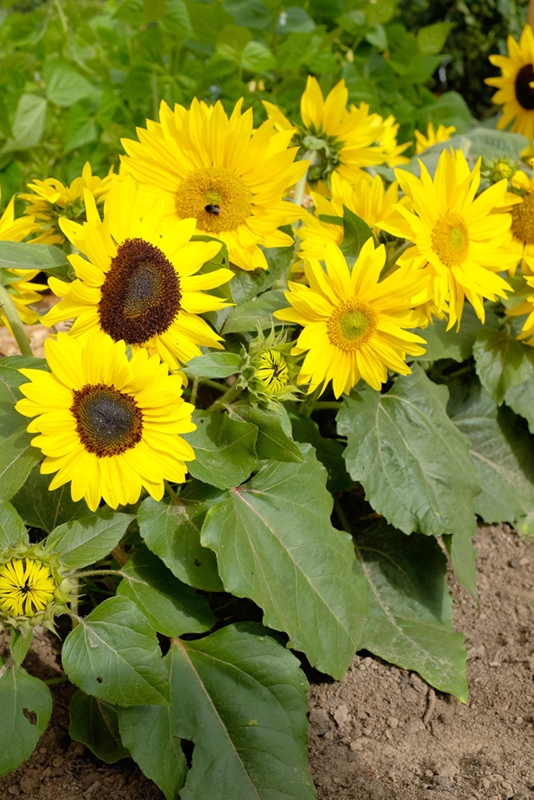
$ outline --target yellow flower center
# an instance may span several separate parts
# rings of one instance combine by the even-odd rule
[[[261,355],[260,360],[260,366],[257,371],[256,376],[262,383],[265,392],[272,395],[279,394],[285,387],[289,380],[289,373],[286,360],[282,354],[278,351],[271,349]]]
[[[253,195],[251,190],[238,175],[222,167],[212,166],[195,170],[182,181],[176,195],[176,210],[179,218],[195,218],[199,230],[215,236],[223,232],[236,230],[252,213],[252,205]]]
[[[450,268],[463,263],[468,253],[469,247],[469,235],[467,227],[464,220],[461,215],[449,211],[442,215],[438,220],[431,233],[432,249],[438,256],[443,264]]]
[[[134,398],[110,386],[104,384],[88,385],[74,392],[74,400],[70,410],[76,421],[77,431],[86,450],[98,457],[115,456],[135,446],[142,439],[143,423],[142,413]]]
[[[369,340],[376,330],[377,315],[370,305],[357,299],[352,299],[341,303],[333,312],[327,323],[327,334],[332,344],[342,350],[348,352],[358,349]]]
[[[534,244],[534,192],[529,192],[524,197],[521,203],[513,206],[511,211],[512,215],[512,232],[515,238],[525,244]]]
[[[5,613],[15,616],[32,616],[44,609],[53,599],[57,586],[49,566],[37,560],[28,558],[12,558],[10,561],[0,566],[0,609]]]

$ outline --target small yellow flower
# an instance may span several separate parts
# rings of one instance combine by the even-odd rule
[[[40,224],[41,233],[33,241],[45,244],[63,243],[65,238],[59,227],[58,220],[62,217],[80,222],[86,220],[85,213],[84,192],[89,191],[98,204],[102,204],[110,188],[111,172],[103,179],[93,175],[91,165],[87,162],[84,166],[81,176],[74,179],[69,186],[65,186],[58,180],[54,178],[49,178],[43,181],[35,180],[27,186],[33,191],[19,196],[28,203],[24,213],[28,215],[33,215]]]
[[[22,616],[33,616],[38,612],[44,610],[53,600],[57,585],[54,580],[50,566],[35,559],[25,557],[21,558],[13,558],[8,562],[0,566],[0,610],[7,614],[17,617]]]
[[[259,359],[260,365],[256,372],[256,378],[262,385],[263,390],[269,395],[277,395],[283,392],[290,379],[288,365],[284,355],[279,351],[274,349],[270,349],[261,354]]]
[[[432,146],[438,143],[444,142],[449,140],[452,133],[456,132],[456,127],[452,125],[447,127],[440,123],[436,131],[432,122],[429,122],[427,128],[427,132],[426,136],[418,130],[414,130],[414,134],[416,139],[416,146],[415,150],[416,154],[420,154]]]

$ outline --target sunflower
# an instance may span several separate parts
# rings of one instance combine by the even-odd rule
[[[421,315],[414,309],[428,299],[428,279],[418,270],[399,268],[379,283],[380,273],[385,263],[385,249],[382,244],[375,250],[373,239],[365,242],[351,272],[342,253],[335,244],[328,242],[325,249],[326,274],[318,259],[309,259],[305,267],[309,287],[291,282],[286,297],[292,307],[275,312],[276,318],[303,326],[291,354],[298,355],[307,352],[297,380],[297,384],[309,384],[308,393],[332,381],[335,397],[349,392],[361,378],[378,391],[387,379],[388,368],[404,375],[412,372],[405,362],[406,355],[420,355],[424,353],[424,339],[405,329],[417,327],[421,322]]]
[[[504,129],[512,122],[511,130],[522,134],[531,141],[534,137],[534,32],[528,23],[523,29],[518,44],[512,36],[508,36],[507,42],[508,50],[508,56],[498,55],[491,55],[489,59],[491,63],[501,69],[502,76],[484,79],[486,83],[491,86],[497,87],[498,91],[492,97],[492,102],[503,106],[502,114],[497,123],[498,129]]]
[[[93,195],[86,192],[87,222],[82,225],[68,220],[61,220],[62,229],[69,240],[89,261],[76,254],[68,256],[78,278],[70,284],[51,277],[49,283],[54,293],[64,299],[40,319],[48,327],[60,321],[76,318],[70,333],[85,339],[95,328],[111,336],[114,341],[123,340],[135,350],[145,348],[161,357],[172,369],[201,354],[200,345],[221,349],[220,338],[198,314],[221,309],[229,304],[203,291],[220,286],[234,276],[226,267],[197,275],[200,268],[217,254],[221,246],[220,242],[189,241],[195,230],[195,219],[177,220],[161,235],[164,200],[157,197],[146,214],[140,212],[138,187],[134,179],[127,175],[122,181],[115,176],[105,206],[104,220],[100,220]]]
[[[277,133],[273,122],[267,121],[255,131],[251,108],[241,114],[242,100],[238,101],[229,119],[220,102],[211,107],[194,98],[189,111],[177,104],[173,112],[164,101],[160,108],[160,123],[147,120],[147,130],[137,129],[140,142],[122,140],[128,156],[122,158],[122,170],[134,176],[141,186],[141,193],[147,205],[157,196],[162,197],[164,232],[178,220],[195,218],[197,233],[219,238],[228,246],[230,262],[245,270],[268,269],[262,247],[280,247],[293,245],[293,238],[277,229],[297,219],[301,210],[292,203],[282,200],[287,189],[301,178],[306,170],[307,162],[293,162],[298,149],[288,149],[291,132]]]
[[[57,585],[54,580],[50,566],[35,559],[23,557],[24,558],[14,558],[0,566],[0,611],[13,616],[34,616],[37,612],[42,611],[53,601]]]
[[[397,204],[402,220],[383,222],[384,229],[395,235],[413,242],[413,246],[403,253],[397,263],[419,269],[427,266],[432,278],[432,305],[437,315],[448,313],[448,330],[457,322],[459,327],[466,296],[481,320],[485,319],[483,299],[496,300],[512,288],[497,273],[513,265],[516,256],[506,250],[511,221],[511,214],[491,214],[492,210],[503,204],[508,182],[503,180],[484,191],[475,199],[480,182],[480,158],[471,173],[462,151],[442,151],[433,180],[424,164],[420,162],[421,178],[402,170],[396,170],[396,177],[401,187],[413,202],[413,211]]]
[[[452,125],[447,127],[442,124],[439,124],[437,130],[434,127],[433,123],[429,122],[427,126],[427,132],[426,136],[418,130],[414,131],[416,142],[415,153],[419,154],[423,152],[427,149],[438,143],[444,142],[449,140],[452,133],[456,132],[456,127]]]
[[[298,230],[298,236],[301,241],[299,256],[303,258],[312,258],[323,259],[326,243],[332,241],[339,246],[343,240],[344,231],[343,226],[322,221],[321,216],[333,216],[343,218],[344,206],[361,218],[377,233],[382,223],[399,216],[395,207],[398,202],[398,184],[394,181],[386,191],[384,182],[380,176],[371,177],[365,173],[360,173],[354,182],[350,183],[344,180],[336,170],[331,177],[332,197],[328,200],[322,193],[312,192],[315,211],[315,215],[307,214],[302,217],[303,224]]]
[[[385,156],[385,163],[391,167],[409,163],[410,159],[402,154],[406,149],[410,148],[411,142],[398,144],[397,140],[397,136],[400,125],[392,114],[384,119],[377,115],[379,117],[377,123],[384,126],[384,132],[378,141],[379,146],[383,148]]]
[[[9,269],[8,273],[14,277],[5,285],[21,319],[26,324],[34,324],[38,319],[38,314],[27,307],[39,301],[42,297],[39,293],[47,288],[45,284],[38,284],[31,281],[38,275],[39,270],[21,270]],[[13,197],[0,218],[0,241],[14,241],[18,242],[35,232],[38,227],[34,218],[28,216],[15,219],[15,213],[14,206],[15,198]],[[8,321],[0,306],[0,317],[1,323],[7,326],[11,332],[11,328]]]
[[[510,254],[515,256],[514,267],[520,262],[523,273],[534,274],[534,177],[529,178],[523,170],[516,170],[511,179],[511,184],[514,191],[506,193],[504,209],[511,212],[512,221],[507,244],[507,249]],[[515,271],[512,267],[509,272],[513,273]]]
[[[315,77],[308,76],[306,88],[301,99],[302,128],[293,125],[287,120],[278,107],[266,101],[262,101],[268,115],[280,131],[292,132],[303,149],[313,153],[312,165],[308,173],[309,180],[323,180],[336,168],[346,180],[353,180],[360,169],[384,163],[388,157],[384,147],[378,143],[383,137],[391,145],[391,130],[379,114],[369,114],[369,106],[362,102],[359,107],[353,105],[347,110],[348,91],[344,80],[339,81],[325,99]]]
[[[35,180],[27,186],[33,191],[19,196],[28,203],[24,213],[30,215],[34,215],[39,222],[41,232],[34,242],[49,244],[63,243],[65,239],[59,228],[58,221],[60,217],[81,221],[85,220],[84,192],[88,190],[98,204],[102,204],[109,190],[112,171],[103,179],[93,175],[91,165],[87,161],[82,171],[82,175],[74,179],[69,186],[65,186],[58,180],[54,178],[49,178],[43,181]]]
[[[32,382],[20,385],[25,397],[14,406],[20,414],[35,418],[29,423],[27,431],[40,434],[32,440],[32,445],[41,449],[45,456],[40,468],[43,474],[57,473],[48,487],[53,490],[71,481],[72,501],[79,501],[83,496],[92,512],[96,510],[101,498],[114,509],[120,504],[136,503],[144,486],[155,500],[162,499],[165,479],[179,483],[184,481],[187,469],[185,463],[195,457],[191,446],[178,435],[196,429],[190,418],[194,407],[182,399],[182,379],[179,374],[169,375],[167,367],[141,348],[128,360],[124,342],[115,342],[108,336],[94,335],[84,344],[68,334],[58,334],[57,340],[46,339],[45,352],[52,373],[33,369],[19,370]]]
[[[534,346],[534,275],[525,275],[525,281],[527,286],[533,289],[533,294],[526,294],[525,300],[513,308],[507,309],[507,314],[511,316],[519,316],[528,315],[524,323],[521,331],[516,339],[525,340],[526,345]]]

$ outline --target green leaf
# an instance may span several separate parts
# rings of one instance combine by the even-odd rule
[[[229,13],[224,10],[222,6],[211,4],[208,6],[202,2],[192,2],[192,0],[188,0],[186,4],[195,36],[200,42],[211,43],[215,42],[221,30],[226,26],[232,24],[233,20]]]
[[[364,243],[373,235],[371,229],[364,220],[355,214],[344,205],[343,212],[344,236],[340,247],[346,259],[348,264],[352,267],[356,260]]]
[[[185,781],[187,773],[187,766],[180,739],[176,732],[178,710],[173,699],[175,688],[171,683],[171,704],[167,706],[137,706],[118,709],[119,727],[122,741],[147,778],[154,782],[165,795],[166,800],[176,800]],[[169,654],[165,659],[168,665],[173,655]]]
[[[264,30],[270,27],[271,19],[271,12],[261,0],[224,0],[223,4],[223,8],[231,14],[236,24],[242,26],[252,29],[259,29]]]
[[[244,70],[255,73],[268,71],[276,68],[276,60],[270,49],[265,45],[257,41],[249,41],[244,48],[241,57],[241,64]]]
[[[328,474],[327,488],[331,492],[352,489],[353,482],[346,469],[345,461],[343,457],[344,446],[334,438],[324,438],[319,431],[319,426],[312,419],[301,416],[298,412],[292,410],[290,414],[294,437],[297,442],[310,444],[314,447],[317,458],[326,467]]]
[[[314,30],[316,26],[314,21],[306,12],[302,7],[290,6],[281,11],[278,17],[276,30],[278,34],[284,34],[296,32],[299,33],[308,33]]]
[[[462,529],[470,532],[476,524],[472,509],[473,499],[480,489],[476,473],[469,456],[469,441],[459,432],[446,413],[447,389],[431,382],[421,368],[416,365],[412,374],[398,379],[390,391],[383,395],[367,387],[345,399],[337,418],[339,434],[349,437],[345,456],[348,470],[353,479],[362,483],[369,503],[393,525],[406,533],[416,531],[437,536]]]
[[[206,512],[212,503],[208,500],[190,499],[183,493],[177,498],[165,498],[159,503],[148,497],[142,502],[138,510],[138,521],[141,535],[149,549],[159,557],[176,577],[188,585],[208,591],[221,591],[223,588],[218,574],[216,560],[212,551],[200,545],[200,532]],[[210,487],[205,487],[206,493],[211,493],[217,500],[221,493]]]
[[[252,38],[250,31],[246,28],[234,25],[228,25],[222,29],[216,41],[216,52],[224,59],[239,64],[241,61],[242,52],[247,44]]]
[[[0,503],[0,551],[5,550],[11,545],[21,540],[29,543],[28,533],[24,524],[18,513],[10,502],[4,501]]]
[[[282,290],[270,290],[255,298],[238,305],[230,311],[222,330],[223,335],[230,333],[255,331],[259,328],[266,329],[282,325],[282,322],[277,320],[272,316],[274,311],[287,307],[288,303]]]
[[[473,544],[473,537],[476,531],[459,530],[453,535],[446,534],[443,538],[444,543],[451,559],[452,568],[456,577],[460,583],[475,599],[477,598],[476,585],[476,561],[478,553]]]
[[[265,409],[253,406],[246,402],[240,402],[232,405],[229,409],[229,415],[234,419],[238,419],[256,425],[258,429],[258,436],[256,444],[256,451],[258,459],[271,459],[277,461],[294,462],[299,463],[304,460],[301,452],[298,446],[287,432],[291,433],[291,423],[283,406],[278,409]]]
[[[257,435],[257,427],[248,423],[230,419],[226,414],[206,411],[196,411],[193,415],[193,420],[197,425],[197,430],[184,436],[195,450],[196,459],[188,463],[189,472],[195,478],[221,489],[231,488],[240,484],[249,477],[256,464],[255,446]]]
[[[450,32],[453,26],[451,22],[437,22],[430,25],[420,28],[417,33],[417,41],[419,46],[420,52],[425,54],[434,55],[441,53]]]
[[[84,104],[76,104],[70,109],[66,119],[65,128],[65,136],[64,153],[65,155],[85,145],[97,141],[99,130],[95,122],[94,114],[89,111]]]
[[[431,361],[448,358],[460,363],[468,359],[472,355],[473,347],[477,334],[482,329],[482,324],[478,318],[472,306],[466,304],[462,317],[461,329],[457,332],[455,327],[447,331],[447,320],[436,320],[430,325],[423,329],[417,329],[413,331],[424,338],[427,344],[425,353],[414,360],[421,361]]]
[[[179,796],[184,800],[203,798],[218,800],[233,798],[272,800],[313,800],[315,794],[312,781],[306,767],[307,746],[306,695],[308,685],[296,658],[281,646],[261,626],[244,623],[226,627],[206,638],[194,642],[174,640],[169,654],[172,716],[170,723],[172,735],[194,742],[193,763]],[[132,730],[131,724],[142,717],[135,709],[120,710],[121,736],[134,744],[143,734],[143,726]],[[163,767],[163,756],[154,747],[152,760]],[[167,799],[176,796],[166,792]]]
[[[518,415],[526,419],[530,433],[534,434],[534,406],[532,399],[534,396],[534,374],[521,383],[511,387],[506,391],[505,398],[505,403]]]
[[[43,681],[29,675],[20,667],[4,665],[0,669],[0,707],[2,711],[2,724],[0,728],[0,777],[14,770],[31,755],[40,737],[46,729],[52,712],[52,700],[50,690]]]
[[[228,352],[217,352],[199,356],[190,360],[187,364],[185,370],[189,376],[205,378],[226,378],[239,372],[241,368],[241,359],[239,355]]]
[[[74,70],[62,63],[46,64],[43,73],[43,77],[46,84],[46,95],[49,100],[60,107],[69,108],[85,98],[93,98],[99,94],[99,90],[84,77]]]
[[[39,244],[31,244],[22,242],[0,241],[0,263],[3,267],[20,270],[25,269],[31,270],[50,271],[56,270],[62,267],[68,266],[65,253],[58,247]]]
[[[118,717],[117,710],[106,702],[88,695],[79,690],[72,696],[70,706],[70,719],[69,734],[72,739],[86,745],[96,757],[108,764],[113,764],[129,755],[128,751],[122,746],[118,725]]]
[[[117,705],[164,704],[168,702],[168,680],[156,635],[142,612],[128,598],[112,597],[101,603],[71,631],[64,643],[62,655],[63,667],[70,680],[86,693]]]
[[[184,37],[192,35],[192,28],[186,4],[183,0],[169,0],[167,13],[159,22],[159,27],[166,33],[172,36],[179,37]]]
[[[16,665],[20,666],[23,662],[27,654],[33,638],[33,629],[30,628],[23,633],[19,629],[12,631],[9,645],[11,655]]]
[[[19,490],[12,499],[13,505],[27,525],[43,530],[49,533],[58,526],[71,520],[87,516],[88,510],[85,501],[74,502],[71,498],[70,484],[66,484],[53,491],[48,490],[52,476],[40,474],[40,465],[36,465],[31,471],[23,486]]]
[[[179,581],[151,551],[145,548],[140,548],[121,571],[124,577],[117,590],[117,595],[129,598],[143,613],[155,631],[172,638],[187,633],[202,633],[214,626],[215,619],[205,598],[187,585]]]
[[[47,100],[34,94],[22,94],[19,100],[12,125],[13,138],[8,140],[1,149],[2,154],[35,148],[40,142],[44,131],[47,104]]]
[[[25,356],[12,356],[0,360],[0,440],[24,431],[29,423],[28,419],[15,410],[14,406],[23,396],[18,387],[22,384],[27,382],[27,378],[20,373],[19,368],[46,368],[46,360]],[[28,441],[32,438],[28,433]]]
[[[51,550],[61,551],[62,563],[71,568],[79,568],[92,564],[108,555],[118,544],[124,535],[135,515],[115,512],[107,507],[103,507],[91,515],[64,523],[53,530],[47,538],[47,547]]]
[[[360,567],[369,585],[370,610],[364,621],[362,647],[387,661],[403,668],[416,671],[428,682],[441,691],[452,693],[463,701],[467,701],[467,684],[465,674],[466,657],[463,635],[452,630],[452,602],[447,590],[446,571],[446,559],[435,540],[414,534],[409,537],[385,526],[357,536],[357,544]]]
[[[326,472],[317,460],[310,446],[303,446],[304,464],[283,463],[267,464],[245,485],[229,493],[228,499],[214,506],[208,513],[202,531],[202,542],[215,550],[222,580],[226,590],[239,597],[249,597],[264,610],[264,624],[289,634],[291,646],[305,653],[313,666],[340,679],[350,662],[359,641],[362,616],[365,612],[365,593],[353,574],[354,555],[351,537],[332,528],[330,521],[332,497],[325,487]]]
[[[276,248],[263,248],[266,259],[269,265],[268,270],[259,270],[251,271],[237,270],[235,275],[230,284],[233,299],[237,306],[240,306],[256,297],[275,285],[279,281],[283,279],[293,260],[294,252],[294,245]],[[281,230],[291,236],[293,231],[289,225],[281,228]]]
[[[509,388],[522,383],[526,379],[534,376],[534,351],[529,347],[516,340],[508,329],[500,329],[484,328],[478,333],[474,347],[474,353],[476,370],[482,384],[488,393],[501,405]]]
[[[21,488],[32,468],[42,457],[41,451],[31,446],[30,442],[33,437],[24,430],[20,430],[0,441],[0,502],[11,499]]]
[[[448,412],[458,428],[471,442],[471,458],[476,467],[482,489],[481,493],[474,498],[474,511],[488,523],[508,521],[512,522],[534,510],[534,451],[532,438],[518,427],[515,415],[505,407],[499,409],[494,401],[477,382],[468,387],[457,386],[452,394]]]

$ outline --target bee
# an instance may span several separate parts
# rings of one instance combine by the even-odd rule
[[[205,206],[205,211],[210,214],[216,215],[217,216],[221,213],[221,209],[219,205],[210,203]]]

